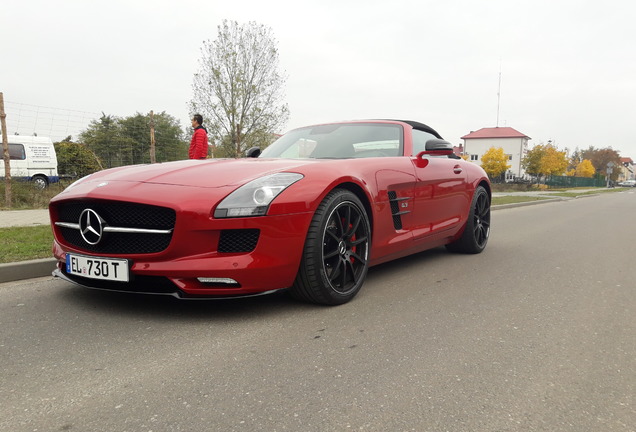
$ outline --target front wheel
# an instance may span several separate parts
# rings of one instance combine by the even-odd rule
[[[330,305],[342,304],[351,300],[359,291],[367,275],[371,240],[369,219],[363,205],[356,195],[345,189],[336,189],[327,195],[316,211],[309,228],[305,243],[303,255],[299,271],[291,291],[292,295],[299,299],[315,303]]]
[[[489,238],[490,230],[490,197],[484,186],[478,186],[473,196],[467,222],[462,235],[459,239],[452,243],[446,245],[447,249],[452,252],[457,252],[471,254],[476,254],[482,252],[485,248]]]

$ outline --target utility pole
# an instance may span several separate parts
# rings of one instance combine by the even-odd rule
[[[498,84],[497,103],[497,117],[496,126],[498,129],[499,125],[500,103],[501,83],[501,74],[502,76],[501,69],[501,60],[500,62],[499,80]]]
[[[155,130],[154,113],[152,109],[150,112],[150,162],[152,163],[156,163],[155,141]]]
[[[3,157],[5,172],[5,205],[8,209],[12,207],[12,199],[10,165],[10,157],[8,143],[6,123],[6,114],[4,108],[4,100],[3,93],[0,91],[0,124],[2,136]]]
[[[237,124],[236,127],[236,132],[237,136],[236,141],[236,157],[239,158],[241,157],[241,139],[240,135],[241,131],[240,124]]]

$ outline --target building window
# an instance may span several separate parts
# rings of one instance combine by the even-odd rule
[[[508,160],[511,161],[512,161],[513,157],[513,155],[509,154],[510,155],[506,155],[508,156]]]
[[[473,161],[478,161],[478,155],[475,154],[471,154],[470,156],[470,160]]]

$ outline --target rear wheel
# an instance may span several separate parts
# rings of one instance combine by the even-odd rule
[[[488,241],[490,230],[490,198],[488,193],[483,186],[478,186],[475,192],[472,200],[468,218],[464,231],[461,237],[454,242],[447,245],[446,246],[449,251],[463,253],[474,254],[482,252],[485,248]]]
[[[294,284],[290,291],[294,297],[310,302],[329,305],[343,304],[351,300],[359,291],[367,275],[370,244],[370,226],[367,214],[363,205],[355,194],[347,190],[337,189],[327,195],[316,211],[309,228],[299,271]]]

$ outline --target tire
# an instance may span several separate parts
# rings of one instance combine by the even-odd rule
[[[300,267],[294,284],[290,290],[293,297],[305,301],[327,305],[338,305],[348,302],[359,292],[367,275],[371,240],[369,218],[362,203],[353,192],[342,189],[335,189],[326,196],[316,211],[311,222],[306,239]]]
[[[481,253],[485,248],[487,244],[490,232],[490,219],[491,214],[489,194],[483,186],[478,186],[473,196],[467,222],[461,237],[454,242],[446,245],[447,249],[452,252],[471,254]]]
[[[32,178],[33,185],[38,189],[44,189],[49,185],[48,181],[46,177],[39,175],[37,175]]]

